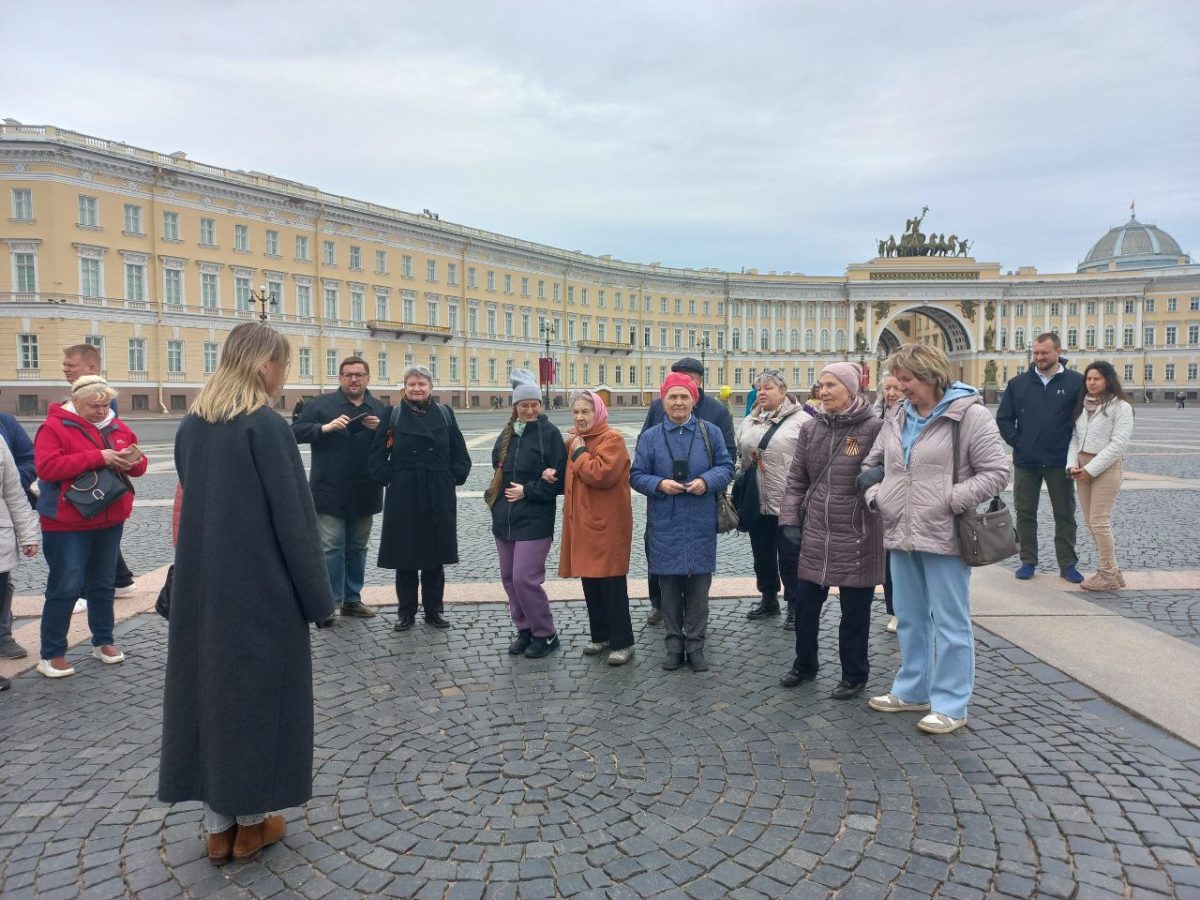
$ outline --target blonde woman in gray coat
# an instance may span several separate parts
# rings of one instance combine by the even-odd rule
[[[954,518],[1003,490],[1010,472],[996,423],[975,388],[952,380],[950,360],[936,347],[907,343],[884,364],[897,378],[906,399],[884,419],[884,426],[863,465],[864,474],[883,464],[883,481],[866,488],[867,505],[883,514],[884,546],[889,552],[901,662],[890,693],[870,699],[870,708],[883,712],[927,712],[917,727],[931,734],[948,734],[966,725],[976,665],[969,606],[969,569],[961,559]],[[954,437],[958,431],[959,482],[954,481]]]
[[[799,548],[783,539],[779,525],[779,509],[787,483],[788,474],[801,428],[812,419],[812,414],[789,396],[780,369],[767,369],[753,382],[757,392],[756,405],[737,428],[737,470],[735,478],[742,478],[753,468],[756,473],[758,500],[758,515],[747,530],[751,541],[754,568],[760,601],[746,616],[750,621],[777,616],[780,612],[779,595],[781,580],[787,608],[785,628],[794,629],[798,578]],[[770,437],[765,448],[759,448],[768,433]]]

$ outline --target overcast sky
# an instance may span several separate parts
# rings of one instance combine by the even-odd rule
[[[875,244],[928,204],[924,230],[970,237],[978,259],[1070,272],[1104,230],[1125,221],[1135,198],[1139,219],[1162,226],[1200,261],[1200,3],[1189,2],[788,2],[465,0],[446,2],[267,0],[34,4],[0,0],[0,116],[59,126],[230,168],[262,170],[338,193],[543,243],[638,262],[831,274],[875,255]]]

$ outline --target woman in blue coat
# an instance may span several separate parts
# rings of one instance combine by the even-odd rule
[[[671,372],[660,390],[667,419],[640,434],[630,478],[634,489],[647,496],[648,567],[660,579],[667,654],[661,667],[673,671],[688,661],[695,672],[708,669],[704,654],[710,586],[716,566],[717,495],[733,480],[734,466],[719,428],[692,415],[699,391],[687,375]]]

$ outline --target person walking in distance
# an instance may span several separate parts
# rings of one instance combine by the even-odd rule
[[[62,367],[64,376],[69,385],[73,386],[80,377],[87,375],[101,376],[102,359],[99,350],[91,344],[84,343],[64,348]],[[114,597],[119,598],[130,596],[134,591],[134,577],[118,547],[115,575]],[[86,608],[86,601],[82,598],[77,602],[74,612],[83,612]],[[115,398],[110,405],[114,415],[120,415]]]
[[[419,590],[422,595],[425,623],[437,628],[450,628],[444,613],[445,566],[458,563],[456,487],[465,483],[473,464],[452,409],[433,400],[433,372],[424,366],[410,366],[403,375],[404,397],[391,411],[385,427],[376,430],[368,462],[371,479],[387,488],[377,565],[395,570],[395,588],[398,604],[395,632],[409,631],[417,618]]]
[[[342,616],[369,618],[377,613],[362,603],[361,592],[364,583],[367,548],[374,517],[383,507],[383,488],[368,475],[368,458],[373,436],[388,413],[383,403],[369,393],[369,365],[357,355],[343,359],[339,367],[339,388],[306,402],[292,429],[296,442],[312,445],[310,484],[324,556],[334,599]]]
[[[1021,564],[1015,574],[1018,579],[1032,579],[1038,566],[1037,516],[1042,483],[1046,485],[1054,515],[1055,552],[1061,577],[1073,583],[1081,583],[1084,579],[1077,569],[1075,503],[1074,485],[1066,469],[1067,453],[1074,427],[1074,411],[1083,388],[1083,376],[1066,368],[1059,354],[1061,346],[1057,334],[1047,332],[1036,337],[1032,346],[1032,367],[1009,382],[996,415],[997,424],[1003,440],[1012,447],[1014,468],[1013,493]]]
[[[692,413],[697,419],[710,422],[718,427],[723,436],[727,454],[730,460],[736,459],[737,445],[731,415],[727,405],[704,391],[704,367],[700,361],[690,357],[683,357],[672,365],[671,372],[685,374],[697,388],[698,396]],[[661,595],[657,576],[652,570],[648,577],[649,598],[652,608],[647,618],[647,624],[653,625],[662,624]],[[653,401],[641,428],[641,434],[667,420],[667,415],[662,398]],[[648,532],[645,541],[647,556],[649,555],[649,539]]]

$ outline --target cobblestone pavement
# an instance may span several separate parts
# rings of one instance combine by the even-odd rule
[[[1141,622],[1165,633],[1176,636],[1200,646],[1200,591],[1190,590],[1155,591],[1122,591],[1114,593],[1094,593],[1087,595],[1090,601],[1100,606]]]
[[[1200,509],[1200,490],[1159,489],[1121,492],[1114,513],[1121,565],[1129,570],[1191,568],[1198,566],[1193,543],[1174,539],[1164,523],[1193,521]],[[1130,472],[1200,479],[1200,409],[1138,408],[1136,441],[1126,466]],[[146,500],[165,505],[174,495],[175,484],[170,443],[147,444],[153,464],[151,473],[138,480],[138,501],[121,547],[134,573],[150,571],[172,561],[169,506],[146,504]],[[460,564],[448,571],[450,579],[458,582],[497,581],[498,568],[488,509],[478,497],[466,496],[459,500]],[[497,428],[482,426],[477,414],[461,417],[465,433],[470,443],[474,467],[463,492],[482,492],[489,479],[491,437]],[[725,535],[718,540],[718,576],[744,576],[752,573],[752,559],[747,536]],[[40,558],[22,563],[12,576],[17,594],[39,594],[45,585],[45,566]],[[1053,532],[1048,498],[1043,497],[1039,528],[1042,565],[1052,571]],[[614,422],[625,431],[631,453],[644,412],[640,410],[615,410]],[[375,568],[379,527],[377,521],[369,551],[368,584],[391,584],[392,572]],[[1094,544],[1082,523],[1077,543],[1081,569],[1095,570]],[[640,538],[635,539],[630,571],[633,577],[645,577],[645,558]],[[644,527],[645,500],[634,496],[635,534],[640,536]],[[548,560],[548,577],[557,578],[557,542]],[[554,419],[565,430],[567,419],[560,412]],[[307,465],[308,447],[301,450]]]
[[[1200,895],[1200,753],[1118,713],[1079,685],[1007,643],[980,632],[976,699],[969,729],[937,740],[917,732],[913,716],[873,714],[862,702],[829,699],[837,675],[830,615],[821,640],[825,668],[817,683],[786,691],[775,680],[790,662],[789,636],[775,624],[748,623],[733,603],[715,603],[708,637],[713,669],[703,674],[660,670],[661,631],[643,630],[632,665],[615,669],[581,655],[586,617],[580,603],[555,608],[565,647],[544,661],[513,659],[502,651],[510,630],[506,612],[494,604],[455,610],[455,629],[394,635],[387,620],[347,621],[314,636],[317,727],[314,800],[304,809],[288,811],[289,835],[254,862],[214,869],[203,856],[198,804],[163,807],[155,799],[165,625],[153,616],[132,620],[118,632],[129,661],[111,669],[84,660],[76,677],[59,683],[26,674],[3,700],[0,782],[0,895],[7,897],[523,897],[579,896],[768,897],[1177,897]],[[885,690],[898,657],[878,609],[873,634],[873,689]]]

